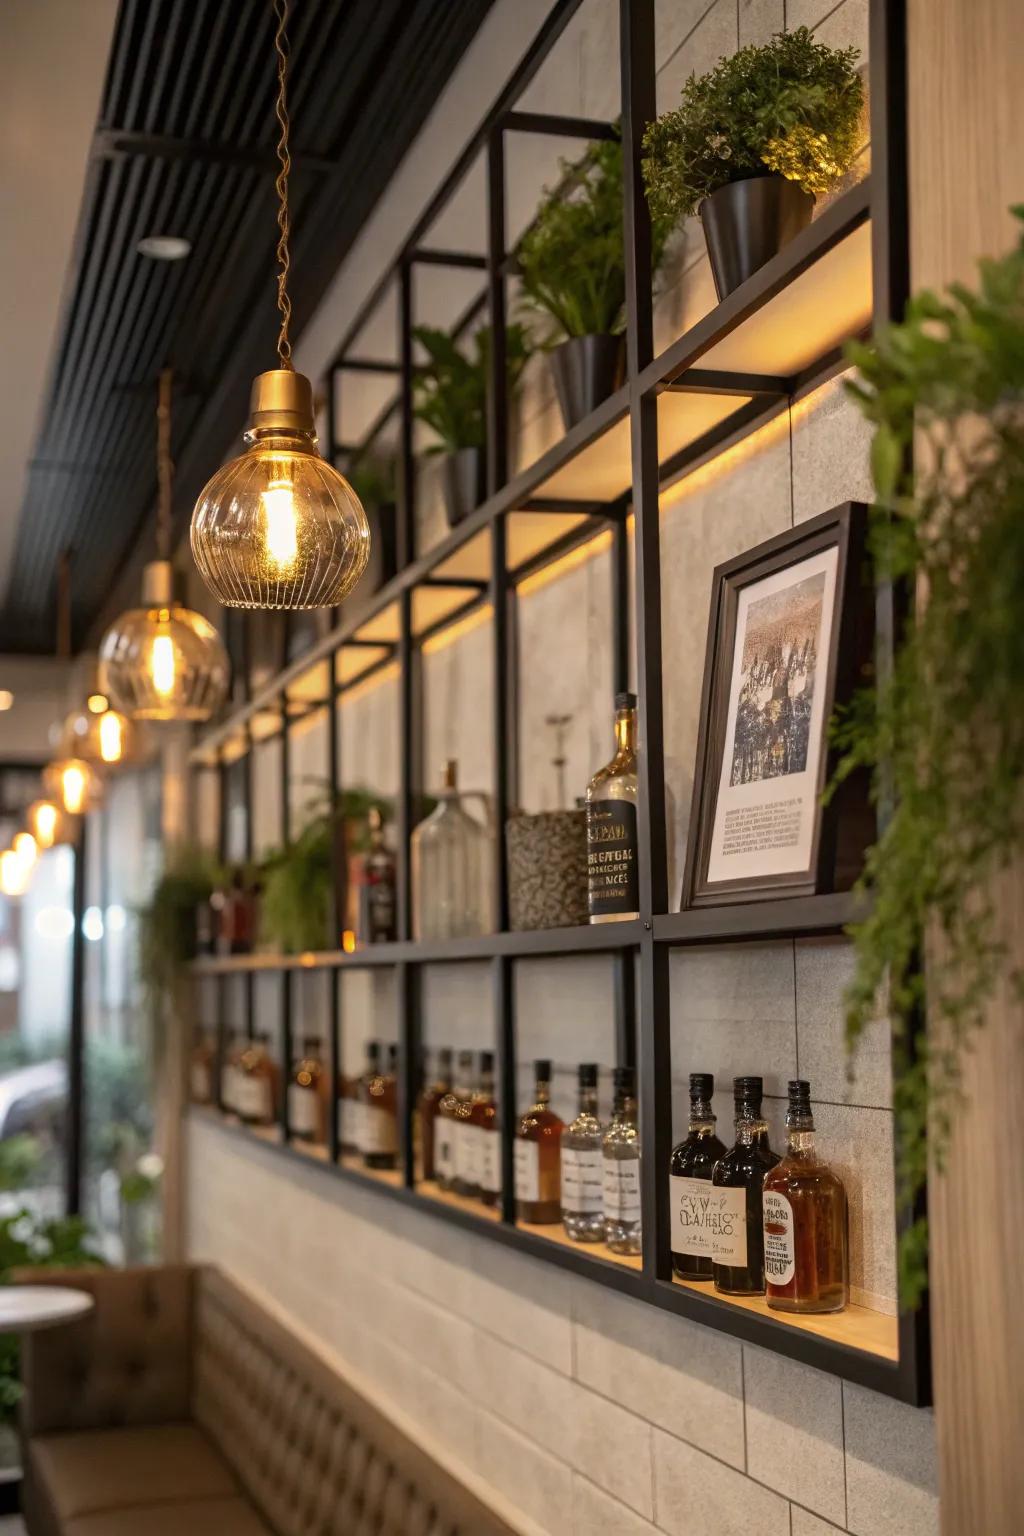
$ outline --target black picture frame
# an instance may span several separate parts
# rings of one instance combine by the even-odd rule
[[[828,730],[836,705],[848,702],[857,686],[870,676],[874,631],[874,596],[867,569],[868,506],[851,500],[806,521],[716,567],[713,577],[693,792],[681,903],[683,909],[817,894],[850,888],[863,865],[863,851],[873,837],[874,823],[865,776],[855,774],[823,806],[821,797],[838,761]],[[743,874],[731,879],[711,878],[709,873],[727,732],[740,597],[746,589],[834,547],[837,553],[831,625],[818,661],[816,687],[824,690],[815,783],[815,809],[806,866],[785,873]]]

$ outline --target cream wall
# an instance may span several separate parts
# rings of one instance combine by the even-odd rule
[[[933,1417],[637,1303],[310,1170],[298,1170],[207,1125],[192,1124],[192,1251],[225,1264],[317,1334],[348,1369],[364,1372],[383,1403],[409,1416],[437,1450],[515,1511],[524,1531],[727,1536],[757,1530],[769,1536],[928,1536],[937,1529]],[[883,1022],[869,1036],[851,1083],[844,1074],[840,999],[850,960],[842,941],[816,940],[685,951],[673,955],[671,1021],[676,1132],[684,1131],[686,1073],[713,1069],[722,1088],[735,1072],[762,1071],[777,1142],[786,1077],[810,1076],[823,1151],[843,1172],[850,1194],[855,1297],[888,1312],[895,1309],[888,1036]],[[866,431],[835,382],[666,495],[662,510],[666,749],[675,806],[673,857],[679,871],[688,813],[712,569],[718,562],[844,499],[867,496]],[[605,548],[520,597],[521,801],[531,810],[552,802],[546,714],[570,713],[569,794],[577,794],[610,747],[609,555]],[[516,965],[521,1095],[533,1053],[556,1059],[555,1107],[569,1108],[573,1067],[581,1059],[613,1060],[611,961],[597,957]],[[490,625],[483,622],[423,658],[427,786],[442,756],[457,755],[469,788],[490,783]],[[661,106],[691,70],[783,23],[782,0],[719,0],[714,4],[664,1],[657,10]],[[610,0],[586,0],[557,57],[533,85],[528,106],[607,115],[615,111],[616,7]],[[397,689],[389,677],[347,696],[339,723],[343,779],[393,789],[397,781]],[[487,967],[427,967],[422,991],[427,1044],[490,1046],[495,1032]],[[701,243],[687,230],[658,307],[662,342],[712,303]],[[350,1069],[366,1034],[394,1037],[394,1001],[381,977],[343,979],[344,1052]],[[787,21],[817,23],[829,42],[866,41],[866,1],[788,0]],[[530,456],[558,431],[540,368],[525,392],[520,421]],[[520,47],[530,38],[535,18],[500,0],[480,36],[508,37],[511,16],[521,14]],[[466,63],[452,84],[472,122],[487,106],[482,83]],[[375,229],[399,227],[394,193],[388,192],[360,244],[372,247]],[[437,503],[426,481],[420,539],[428,544],[441,529]],[[355,262],[345,302],[356,305],[372,263]],[[439,124],[431,120],[409,159],[422,164]],[[537,194],[533,182],[512,201],[525,217]],[[718,1092],[718,1114],[728,1124],[728,1093]],[[469,194],[450,218],[471,219]]]

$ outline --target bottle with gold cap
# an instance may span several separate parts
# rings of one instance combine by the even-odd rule
[[[444,763],[437,807],[415,830],[411,839],[411,851],[414,936],[421,941],[474,936],[489,933],[493,927],[492,874],[493,868],[493,838],[489,797],[477,792],[460,793],[457,786],[457,763],[452,759]],[[483,819],[479,819],[467,809],[467,803],[476,799],[483,806]]]

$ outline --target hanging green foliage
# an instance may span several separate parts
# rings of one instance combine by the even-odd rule
[[[445,331],[427,326],[414,327],[414,337],[428,355],[428,363],[418,366],[414,382],[414,414],[437,434],[440,443],[433,451],[450,453],[469,448],[484,448],[486,441],[486,406],[491,340],[490,327],[483,327],[472,336],[470,355],[463,351],[457,341]],[[514,323],[506,328],[507,387],[513,390],[529,357],[527,333],[522,325]]]
[[[857,965],[848,999],[847,1036],[854,1050],[887,984],[898,1036],[894,1102],[901,1205],[912,1212],[931,1166],[943,1170],[961,1092],[963,1058],[1009,961],[1000,937],[993,878],[1021,853],[1024,762],[1024,257],[1024,237],[1005,258],[980,262],[977,292],[955,284],[944,297],[928,291],[910,301],[904,322],[884,332],[873,346],[852,345],[848,353],[861,372],[848,389],[875,428],[872,462],[879,506],[873,544],[878,576],[917,590],[921,597],[888,676],[835,722],[835,737],[843,753],[838,779],[867,766],[881,807],[890,807],[860,883],[871,914],[853,930]],[[901,1284],[905,1302],[914,1303],[926,1284],[927,1230],[923,1217],[912,1224],[901,1246]],[[910,1021],[927,1003],[928,1039],[910,1052]],[[1020,993],[1022,976],[1014,969],[1009,978]]]
[[[196,919],[200,904],[207,901],[221,878],[221,871],[216,860],[204,851],[190,845],[183,845],[169,850],[163,871],[148,902],[138,913],[138,958],[140,979],[147,1002],[153,1037],[153,1065],[157,1065],[162,1049],[165,1001],[180,981],[183,967],[195,957],[197,940]]]

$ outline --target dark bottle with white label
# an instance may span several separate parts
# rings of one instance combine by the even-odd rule
[[[604,1230],[602,1126],[598,1114],[598,1070],[594,1063],[581,1064],[578,1070],[579,1093],[577,1117],[563,1130],[561,1146],[561,1184],[562,1218],[567,1235],[577,1242],[599,1242],[604,1240]]]
[[[637,815],[636,694],[622,692],[615,697],[615,728],[616,750],[614,757],[594,775],[588,786],[586,800],[588,907],[590,923],[633,919],[638,916]]]
[[[780,1160],[769,1144],[767,1125],[762,1115],[763,1080],[758,1075],[734,1078],[736,1142],[713,1167],[712,1186],[716,1192],[718,1232],[714,1245],[713,1276],[715,1288],[724,1294],[748,1295],[764,1293],[764,1252],[762,1218],[762,1192],[765,1176]]]
[[[602,1141],[603,1198],[606,1242],[610,1251],[625,1255],[638,1255],[641,1251],[640,1147],[635,1094],[635,1075],[631,1067],[615,1068],[613,1114]]]
[[[809,1085],[806,1080],[792,1080],[788,1084],[787,1149],[783,1159],[765,1178],[763,1189],[763,1212],[766,1301],[775,1310],[804,1313],[827,1313],[842,1310],[849,1300],[848,1211],[845,1189],[838,1175],[817,1155]]]
[[[727,1150],[716,1133],[716,1118],[713,1111],[714,1077],[707,1073],[692,1073],[689,1079],[690,1106],[688,1136],[673,1149],[670,1164],[671,1244],[673,1272],[681,1279],[699,1281],[712,1280],[712,1256],[717,1225],[716,1200],[711,1187],[713,1168]]]
[[[396,938],[396,860],[385,844],[382,813],[378,807],[371,807],[368,818],[369,834],[369,848],[364,859],[359,895],[358,938],[361,943],[391,942]]]

